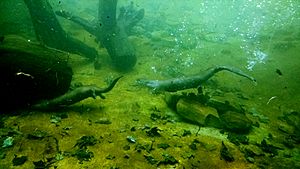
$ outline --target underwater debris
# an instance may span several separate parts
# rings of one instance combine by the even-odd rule
[[[151,113],[150,118],[151,120],[155,121],[161,119],[161,115],[160,115],[157,113]]]
[[[283,75],[280,69],[277,68],[275,71],[278,75],[282,76]]]
[[[35,130],[30,134],[28,134],[27,138],[31,140],[41,140],[49,135],[48,134],[48,133],[44,131],[38,130],[39,129]]]
[[[127,136],[126,138],[128,142],[132,143],[136,143],[136,138],[135,138],[132,136]]]
[[[159,148],[161,148],[165,150],[166,149],[172,146],[168,145],[170,144],[165,143],[161,143],[156,146]]]
[[[60,122],[61,122],[61,117],[53,115],[50,117],[50,122],[56,124]]]
[[[147,143],[143,145],[139,143],[136,145],[135,150],[139,153],[143,151],[141,150],[146,150],[149,154],[153,149],[154,151],[153,145],[153,141],[151,144]]]
[[[115,156],[110,154],[107,156],[106,155],[106,159],[111,160],[115,159]]]
[[[4,120],[3,122],[2,118],[0,118],[0,128],[4,128],[5,127]]]
[[[46,161],[41,160],[34,162],[33,163],[35,167],[33,168],[36,169],[48,169],[52,164],[56,162],[57,161],[53,158],[47,158]]]
[[[249,138],[245,135],[233,133],[229,133],[227,138],[228,138],[229,141],[238,146],[241,144],[239,143],[245,144],[247,144],[245,145],[249,144]]]
[[[58,161],[60,161],[64,159],[64,158],[63,154],[59,153],[58,152],[55,156],[55,160]]]
[[[252,122],[250,119],[249,120],[245,114],[236,112],[234,111],[227,111],[227,112],[220,114],[219,115],[221,121],[226,129],[233,132],[238,133],[247,133],[251,130],[252,126]]]
[[[5,38],[4,35],[0,35],[0,43],[2,43],[3,42]]]
[[[152,165],[157,164],[159,161],[154,158],[151,154],[147,155],[144,155],[145,159]]]
[[[300,130],[300,113],[296,111],[290,111],[292,112],[285,113],[280,117],[279,118],[284,121],[289,125],[294,127],[296,130]]]
[[[234,157],[233,156],[229,151],[227,147],[225,145],[223,141],[222,140],[222,144],[220,152],[221,158],[222,159],[228,162],[233,162],[234,161]]]
[[[158,165],[165,164],[163,165],[171,164],[169,165],[174,165],[178,163],[178,160],[174,157],[171,155],[167,153],[162,155],[164,159],[158,163]]]
[[[187,136],[192,134],[190,130],[186,130],[184,129],[182,136],[183,137]]]
[[[136,126],[135,128],[134,126],[130,128],[130,131],[134,132],[135,130],[136,132]]]
[[[141,150],[146,150],[146,149],[143,145],[139,143],[139,144],[136,145],[135,150],[139,153],[143,151]]]
[[[255,162],[255,158],[254,157],[258,155],[250,149],[248,148],[247,148],[243,151],[244,155],[245,158],[248,162],[253,163]]]
[[[180,156],[185,159],[190,159],[195,157],[195,154],[192,152],[189,151],[184,153]]]
[[[13,166],[18,166],[24,164],[28,159],[28,157],[26,156],[17,157],[17,156],[16,154],[13,160],[12,159]]]
[[[48,167],[47,163],[41,160],[40,161],[34,162],[33,162],[35,167],[33,168],[38,169],[44,169]]]
[[[101,118],[95,121],[96,124],[110,124],[113,123],[109,120],[111,119],[106,118]]]
[[[77,141],[74,147],[76,147],[76,145],[79,149],[86,148],[88,147],[86,146],[91,146],[95,145],[98,141],[94,136],[83,136],[78,140]]]
[[[261,149],[263,151],[270,154],[272,158],[273,157],[277,155],[278,155],[278,151],[276,150],[283,150],[282,148],[278,147],[275,146],[267,143],[265,139],[264,139],[259,146]]]
[[[124,157],[125,159],[129,159],[131,157],[127,154],[125,154]]]
[[[59,114],[51,115],[50,120],[50,122],[56,124],[57,126],[57,123],[61,122],[62,119],[68,118],[68,114],[66,113],[57,113]]]
[[[193,150],[197,150],[197,144],[201,143],[200,142],[199,140],[195,139],[193,141],[189,146],[189,148]]]
[[[6,155],[6,153],[1,150],[0,151],[0,159],[5,159]]]
[[[3,141],[2,148],[4,148],[11,147],[12,146],[14,141],[13,137],[8,137]]]
[[[130,146],[129,145],[125,145],[123,148],[123,150],[128,151],[126,150],[130,150]]]
[[[84,149],[77,149],[73,155],[71,155],[77,157],[77,158],[80,162],[84,161],[88,161],[92,158],[94,157],[94,153],[90,151],[86,148],[82,148]]]
[[[178,115],[184,120],[193,124],[200,125],[198,126],[203,126],[205,122],[206,117],[210,114],[212,114],[216,116],[218,116],[217,110],[211,107],[205,105],[195,100],[188,98],[182,98],[180,99],[179,99],[176,105],[176,114]]]
[[[159,132],[162,131],[162,130],[157,127],[154,127],[150,128],[150,130],[146,131],[147,135],[151,137],[152,137],[159,136],[157,137],[161,136]]]
[[[222,129],[223,127],[223,125],[219,118],[214,115],[210,114],[209,113],[206,117],[204,122],[204,126],[209,127],[213,127],[218,129]]]
[[[250,113],[253,117],[257,117],[260,122],[263,123],[268,123],[270,121],[268,117],[262,114],[255,109],[257,108],[252,107],[254,108],[250,108],[249,111],[249,115]]]

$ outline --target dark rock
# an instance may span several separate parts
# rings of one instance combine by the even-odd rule
[[[38,130],[33,131],[31,134],[28,134],[27,138],[33,140],[40,140],[48,136],[48,133],[44,131]]]
[[[161,136],[159,132],[162,131],[162,130],[157,127],[152,127],[150,130],[146,131],[147,135],[151,137],[160,136]]]
[[[76,146],[81,149],[84,148],[88,147],[86,146],[91,146],[95,145],[98,141],[94,136],[83,136],[78,140],[77,141],[77,142],[74,147],[76,147]]]
[[[276,150],[280,150],[283,148],[277,147],[275,146],[267,143],[265,139],[263,140],[262,141],[260,145],[259,145],[262,150],[263,151],[270,154],[272,158],[273,157],[275,156],[278,155],[278,151]]]
[[[283,75],[280,69],[276,69],[276,71],[275,71],[278,75],[282,76]]]
[[[14,166],[18,166],[24,164],[28,159],[28,157],[26,156],[17,157],[16,154],[13,160],[12,159],[13,165]]]
[[[283,143],[286,147],[291,149],[295,147],[296,141],[290,136],[286,137],[285,137],[283,141]]]
[[[219,116],[221,121],[226,129],[233,132],[240,133],[248,133],[252,127],[252,121],[247,118],[243,113],[240,113],[232,111],[228,111],[224,113],[223,113],[220,115]]]
[[[126,150],[130,150],[130,146],[129,145],[125,145],[123,148],[123,150],[128,151]]]
[[[161,143],[156,146],[159,148],[166,149],[170,147],[170,145],[166,143]]]
[[[232,155],[229,151],[227,147],[225,145],[223,141],[222,142],[222,146],[220,151],[221,159],[222,159],[229,162],[233,162],[234,161],[234,157]]]
[[[191,131],[189,130],[185,130],[184,128],[184,131],[182,135],[184,137],[190,135],[191,135]]]
[[[247,136],[245,135],[237,134],[233,133],[229,133],[227,139],[228,137],[228,140],[238,146],[241,144],[239,143],[246,144],[246,146],[249,142],[249,140]]]
[[[88,161],[92,158],[94,157],[94,153],[90,151],[89,150],[84,148],[85,149],[77,149],[73,155],[74,156],[76,156],[79,161]]]
[[[150,118],[151,120],[155,121],[161,119],[161,115],[160,115],[157,113],[151,113]]]
[[[47,168],[48,164],[47,166],[47,163],[41,160],[39,161],[33,162],[35,167],[33,168],[38,169],[43,169]]]
[[[194,142],[188,146],[190,147],[189,148],[193,150],[197,150],[197,146]]]
[[[293,112],[285,113],[282,118],[291,126],[295,127],[296,130],[300,130],[300,113],[295,111],[291,111]]]
[[[151,164],[153,165],[158,163],[158,159],[157,161],[152,155],[144,155],[145,159]]]
[[[164,154],[162,155],[164,158],[164,160],[160,161],[158,165],[163,164],[168,165],[166,164],[174,165],[178,163],[178,160],[177,160],[172,156],[168,154]]]
[[[135,127],[131,127],[130,131],[136,131],[136,128]]]
[[[137,144],[135,148],[136,151],[140,153],[141,152],[143,151],[141,150],[146,150],[146,148],[141,144]]]
[[[200,141],[196,139],[192,140],[194,141],[189,145],[189,148],[193,150],[197,150],[197,144],[201,142]]]

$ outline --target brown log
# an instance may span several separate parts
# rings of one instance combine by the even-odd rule
[[[67,92],[69,88],[72,77],[72,70],[68,65],[68,54],[61,51],[30,42],[18,36],[5,36],[0,43],[0,80],[0,91],[2,99],[0,103],[0,109],[17,109],[29,106],[42,99],[52,99]]]
[[[217,110],[211,107],[205,105],[201,103],[194,100],[185,98],[180,98],[182,99],[179,99],[176,105],[176,112],[182,119],[194,124],[196,124],[200,126],[204,126],[205,124],[205,120],[208,115],[215,115],[213,116],[218,117],[218,115]]]
[[[54,48],[72,53],[76,53],[84,56],[93,60],[98,54],[96,50],[88,46],[82,42],[69,36],[62,28],[56,17],[56,16],[51,6],[47,0],[24,0],[25,4],[26,4],[30,14],[37,38],[41,44]]]

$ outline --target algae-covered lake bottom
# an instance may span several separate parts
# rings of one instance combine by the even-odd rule
[[[2,117],[1,135],[14,138],[11,146],[1,148],[1,157],[0,168],[33,168],[39,166],[46,168],[288,168],[296,168],[300,166],[299,155],[299,143],[292,140],[287,144],[287,140],[292,139],[294,129],[300,126],[293,126],[280,118],[284,114],[299,110],[299,79],[297,75],[299,71],[298,65],[299,41],[294,41],[294,47],[283,51],[274,48],[270,51],[273,55],[265,63],[257,65],[253,71],[246,71],[237,58],[241,54],[234,40],[223,43],[203,42],[205,47],[200,50],[184,50],[182,54],[189,54],[194,60],[194,64],[188,68],[182,69],[182,73],[200,72],[214,65],[228,65],[239,68],[251,75],[257,79],[257,85],[248,80],[226,72],[220,72],[204,85],[204,91],[209,94],[211,98],[241,106],[246,110],[246,116],[256,124],[247,136],[249,140],[247,144],[236,145],[228,140],[229,132],[209,127],[203,127],[198,131],[199,127],[179,119],[175,112],[166,105],[165,98],[165,93],[153,93],[149,89],[136,85],[135,81],[140,78],[159,79],[169,78],[163,72],[169,67],[177,67],[172,57],[156,57],[153,53],[164,49],[153,49],[150,43],[142,37],[131,38],[137,47],[138,62],[134,70],[127,73],[119,73],[110,66],[108,56],[104,57],[101,68],[96,70],[93,63],[77,55],[71,55],[70,63],[74,72],[72,83],[93,84],[105,87],[109,80],[122,74],[123,76],[111,92],[105,94],[106,99],[94,98],[87,99],[60,111],[41,112],[37,111],[21,112],[16,115]],[[222,141],[235,160],[230,162],[221,158]],[[16,159],[22,161],[22,155],[27,157],[24,164],[18,164]],[[267,150],[261,147],[263,139],[267,141]],[[192,92],[196,93],[196,89],[190,89],[182,92]],[[276,74],[277,69],[281,71],[282,75]],[[105,51],[99,51],[105,56]]]
[[[105,98],[89,98],[60,110],[52,111],[27,110],[14,112],[0,112],[0,169],[15,168],[55,168],[59,169],[104,168],[112,169],[139,168],[176,168],[180,169],[205,168],[235,168],[239,169],[250,168],[300,168],[300,87],[300,71],[299,67],[300,57],[299,6],[297,1],[279,1],[275,3],[247,1],[204,1],[200,3],[191,0],[184,4],[181,1],[138,1],[137,8],[145,8],[145,16],[133,29],[128,38],[135,48],[137,62],[134,68],[127,72],[119,72],[114,68],[110,57],[104,47],[96,42],[94,37],[80,26],[68,20],[57,16],[63,29],[71,36],[96,49],[99,55],[95,63],[85,57],[70,53],[68,62],[73,70],[71,87],[94,84],[104,88],[116,77],[123,76],[112,90],[103,94]],[[247,118],[252,122],[250,131],[245,133],[236,133],[222,127],[199,126],[190,122],[199,115],[186,115],[190,121],[185,120],[168,105],[169,92],[155,92],[136,83],[136,79],[167,79],[198,74],[216,65],[222,65],[237,68],[256,79],[256,84],[243,77],[224,71],[218,73],[202,85],[202,91],[212,100],[231,105],[242,111]],[[6,11],[1,14],[0,23],[4,36],[12,34],[24,37],[33,42],[37,41],[28,11],[25,5],[19,1],[15,7],[14,1],[1,1],[1,5]],[[55,10],[67,9],[89,20],[95,19],[96,12],[95,5],[99,0],[89,2],[81,1],[72,1],[72,5],[65,3],[70,1],[49,1]],[[198,89],[188,89],[172,93],[172,95],[180,95],[197,94]],[[208,105],[199,104],[201,112],[215,113],[215,109]],[[122,5],[130,1],[120,1]],[[195,102],[190,102],[191,110]]]

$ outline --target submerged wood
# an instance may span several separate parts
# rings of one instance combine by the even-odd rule
[[[68,54],[64,52],[35,43],[29,42],[27,40],[17,36],[4,36],[2,41],[0,43],[0,80],[0,91],[2,99],[0,103],[0,109],[16,109],[29,106],[41,99],[51,99],[63,94],[68,91],[72,77],[72,70],[68,63]]]
[[[87,58],[94,59],[98,54],[96,50],[88,46],[82,42],[68,35],[62,28],[56,17],[56,16],[51,6],[47,0],[24,0],[25,3],[29,11],[38,41],[42,44],[47,46],[72,53],[80,54]]]
[[[74,15],[66,11],[57,11],[56,14],[72,21],[82,26],[86,30],[90,33],[94,35],[99,42],[106,48],[109,55],[115,68],[121,71],[126,71],[131,70],[135,66],[137,58],[133,46],[130,42],[128,38],[128,34],[130,30],[136,23],[142,19],[144,15],[144,11],[143,9],[136,11],[133,7],[132,3],[127,7],[122,7],[119,14],[118,19],[116,16],[117,0],[99,0],[98,9],[98,18],[96,21],[90,22],[84,19]]]
[[[176,114],[177,114],[183,119],[188,122],[201,126],[204,126],[205,124],[206,117],[209,115],[213,115],[216,117],[218,117],[218,113],[216,109],[212,108],[194,100],[186,98],[183,98],[179,99],[176,105]]]

